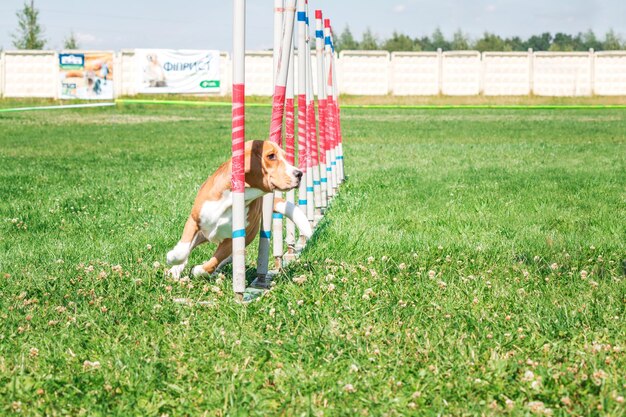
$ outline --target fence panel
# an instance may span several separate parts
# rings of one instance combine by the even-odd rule
[[[271,51],[260,51],[258,52],[246,52],[245,62],[246,78],[246,95],[250,95],[271,96],[273,92],[273,83],[272,79],[273,73],[273,56]]]
[[[57,98],[59,89],[58,56],[56,52],[52,51],[6,51],[4,57],[5,64],[4,79],[4,97],[26,97]]]
[[[483,52],[482,59],[483,94],[490,96],[503,96],[526,95],[530,94],[531,70],[531,66],[532,54],[525,52]]]
[[[626,95],[626,51],[606,51],[596,53],[595,58],[595,71],[594,94],[601,95]]]
[[[591,81],[592,77],[592,67],[593,55],[586,52],[568,52],[564,53],[550,52],[536,52],[534,55],[534,94],[544,96],[587,96],[592,94],[592,85]]]
[[[435,52],[393,52],[391,55],[391,70],[390,77],[391,93],[395,95],[439,95],[439,54]]]
[[[387,95],[389,92],[389,65],[390,54],[386,51],[342,51],[339,56],[338,82],[341,87],[342,94],[367,95]]]
[[[452,51],[443,53],[442,62],[442,94],[447,95],[476,95],[480,93],[481,85],[481,54],[476,51]]]

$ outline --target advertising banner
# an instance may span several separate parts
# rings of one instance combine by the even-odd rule
[[[136,68],[139,72],[137,78],[138,82],[137,93],[217,93],[220,89],[219,50],[175,50],[153,49],[135,49]]]
[[[113,53],[109,52],[84,52],[79,53],[59,53],[60,92],[59,97],[63,99],[113,99],[114,95],[113,80],[114,80],[113,67]]]

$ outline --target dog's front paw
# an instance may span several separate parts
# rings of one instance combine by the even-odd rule
[[[168,265],[178,265],[184,263],[189,255],[189,243],[185,243],[179,242],[173,249],[167,253],[166,260]]]
[[[185,266],[184,262],[183,264],[176,265],[170,268],[168,272],[168,275],[172,278],[176,280],[179,280],[181,276]]]

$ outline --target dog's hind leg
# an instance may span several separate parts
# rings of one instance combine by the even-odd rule
[[[195,277],[207,277],[214,273],[222,262],[232,255],[232,239],[229,238],[222,241],[219,245],[213,256],[210,260],[206,262],[201,265],[196,265],[192,270],[192,275]]]

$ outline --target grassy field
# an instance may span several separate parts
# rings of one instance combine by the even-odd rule
[[[348,180],[300,261],[277,280],[277,286],[260,301],[244,306],[234,303],[228,278],[177,283],[164,279],[164,254],[176,243],[198,186],[229,154],[229,108],[120,106],[113,108],[0,114],[0,414],[96,416],[273,415],[625,415],[626,407],[626,110],[528,111],[486,110],[346,110],[342,112]],[[266,137],[270,108],[252,108],[248,113],[248,138]],[[191,266],[208,258],[214,247],[204,246],[192,254]],[[174,304],[176,297],[215,301],[212,306]],[[250,277],[255,263],[254,248],[247,253]],[[303,284],[291,279],[305,275]]]

